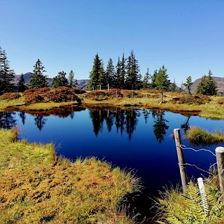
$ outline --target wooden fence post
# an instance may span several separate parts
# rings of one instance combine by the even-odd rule
[[[181,180],[183,193],[186,194],[187,188],[187,176],[186,171],[184,158],[182,146],[180,133],[180,129],[174,129],[174,135],[176,146],[177,155],[178,159],[178,163],[179,167]]]
[[[218,172],[219,182],[221,193],[224,193],[224,147],[217,147],[215,151],[216,151],[216,156],[217,164]]]

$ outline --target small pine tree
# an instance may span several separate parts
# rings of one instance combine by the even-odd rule
[[[151,77],[151,88],[156,88],[155,79],[156,81],[156,76],[158,75],[158,71],[156,69]]]
[[[24,81],[24,76],[25,75],[21,74],[18,84],[18,92],[23,92],[26,90],[25,79]]]
[[[75,77],[75,75],[72,69],[69,73],[68,80],[68,85],[72,88],[73,87],[77,87],[78,86],[78,82],[77,81],[74,77]]]
[[[183,84],[184,86],[187,90],[190,95],[191,95],[191,88],[193,84],[191,76],[188,76],[185,83]]]
[[[209,95],[217,95],[217,88],[216,83],[212,77],[212,73],[213,72],[209,71],[208,75],[203,76],[200,83],[199,84],[197,88],[197,92],[198,94]]]
[[[58,75],[54,77],[52,83],[52,87],[56,88],[62,86],[68,86],[68,81],[66,77],[66,73],[63,71],[62,71],[58,73]]]
[[[155,85],[157,89],[161,91],[161,103],[163,103],[163,92],[169,89],[170,84],[170,80],[168,78],[167,69],[163,66],[162,66],[157,73],[155,77],[154,85]]]
[[[180,91],[180,89],[177,85],[175,81],[174,79],[174,81],[170,83],[169,89],[171,92],[175,92]]]
[[[14,71],[10,69],[9,64],[7,57],[6,52],[0,48],[0,94],[5,93],[3,92],[8,92],[13,91],[14,87],[14,79],[15,81]]]
[[[147,69],[147,71],[143,79],[143,83],[142,84],[143,88],[149,88],[150,87],[150,83],[148,82],[150,82],[150,78],[149,69]]]
[[[41,59],[38,59],[34,66],[33,73],[30,78],[29,87],[29,88],[33,88],[35,89],[45,87],[47,87],[47,80],[45,75],[43,74],[46,72],[42,63],[40,60]]]

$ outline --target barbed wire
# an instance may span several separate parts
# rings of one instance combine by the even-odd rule
[[[201,151],[208,152],[214,156],[215,157],[216,157],[215,153],[214,153],[210,150],[203,148],[197,149],[191,148],[193,147],[188,147],[184,145],[181,145],[182,149],[186,149],[191,150],[195,152],[200,152]]]
[[[210,175],[212,175],[214,174],[200,167],[195,164],[187,163],[183,164],[186,166],[190,166],[195,168]],[[216,165],[216,163],[212,164],[209,168],[210,169],[212,167]]]

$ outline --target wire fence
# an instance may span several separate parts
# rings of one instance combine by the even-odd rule
[[[220,190],[223,195],[224,193],[224,147],[218,147],[215,149],[215,153],[212,151],[208,149],[204,148],[196,149],[192,147],[189,147],[183,144],[182,144],[181,140],[180,129],[174,129],[174,136],[175,140],[178,159],[178,163],[180,172],[181,179],[183,191],[184,194],[186,194],[187,188],[187,182],[188,182],[187,178],[187,174],[186,167],[192,167],[202,172],[208,174],[211,179],[214,175],[214,174],[218,175]],[[202,168],[196,164],[185,162],[184,153],[186,150],[190,150],[197,153],[198,152],[204,152],[208,153],[214,157],[216,158],[216,162],[211,165],[210,165],[208,170]],[[213,171],[217,170],[216,171],[216,172]]]

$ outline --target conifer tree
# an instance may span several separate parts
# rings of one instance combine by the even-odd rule
[[[170,83],[169,89],[171,92],[175,92],[180,91],[180,89],[177,85],[175,81],[174,79],[174,81]]]
[[[150,78],[151,78],[151,88],[156,88],[156,84],[155,83],[156,77],[158,74],[158,70],[155,70],[153,74]]]
[[[133,50],[127,60],[127,70],[126,87],[129,89],[135,89],[139,88],[140,81],[140,77],[139,70],[138,62],[135,57]]]
[[[120,66],[121,69],[119,78],[120,88],[123,88],[121,89],[125,88],[126,71],[126,60],[124,55],[123,53],[121,60],[121,65],[120,63],[121,68]]]
[[[109,88],[113,87],[113,83],[115,74],[113,62],[114,61],[110,58],[108,62],[107,67],[105,73],[105,78],[106,84]]]
[[[66,73],[63,71],[62,71],[58,73],[58,75],[54,77],[52,83],[52,87],[56,88],[62,86],[68,86],[68,81],[66,77]]]
[[[150,87],[150,83],[148,82],[150,82],[150,78],[149,69],[147,69],[147,71],[143,79],[143,83],[142,84],[143,88],[149,88]]]
[[[155,77],[155,79],[154,83],[157,89],[160,90],[161,94],[161,103],[163,103],[163,92],[169,89],[170,84],[170,80],[168,78],[167,69],[163,66],[162,66],[157,73]]]
[[[208,75],[203,76],[200,83],[199,84],[197,88],[197,92],[198,94],[209,95],[216,95],[217,93],[217,88],[215,80],[212,77],[212,73],[213,72],[209,71]]]
[[[120,78],[121,76],[121,71],[122,69],[120,57],[118,57],[118,59],[116,67],[116,71],[113,82],[113,87],[117,88],[121,88]]]
[[[19,92],[23,92],[26,90],[25,79],[24,81],[24,76],[25,75],[21,74],[18,84],[18,90]]]
[[[183,84],[187,90],[190,95],[191,95],[191,88],[193,84],[191,76],[188,76],[185,83]]]
[[[15,81],[14,71],[10,69],[9,64],[7,57],[6,52],[0,48],[0,94],[5,93],[3,92],[8,92],[13,91],[14,87],[14,79]]]
[[[68,80],[68,85],[71,87],[77,87],[78,83],[76,79],[74,78],[75,76],[74,72],[72,69],[69,73]]]
[[[47,80],[45,75],[43,74],[46,72],[42,63],[40,60],[41,59],[38,59],[34,66],[33,73],[30,78],[29,87],[29,88],[33,88],[35,89],[45,87],[47,86]]]
[[[90,73],[88,85],[88,88],[92,90],[95,90],[101,86],[102,87],[104,75],[105,75],[104,73],[102,61],[99,56],[98,54],[97,54],[94,59],[93,65],[92,69]]]
[[[102,90],[100,89],[105,89],[106,87],[106,79],[105,75],[104,66],[102,61],[101,59],[101,64],[99,74],[99,82],[98,80],[99,84],[99,89]]]

